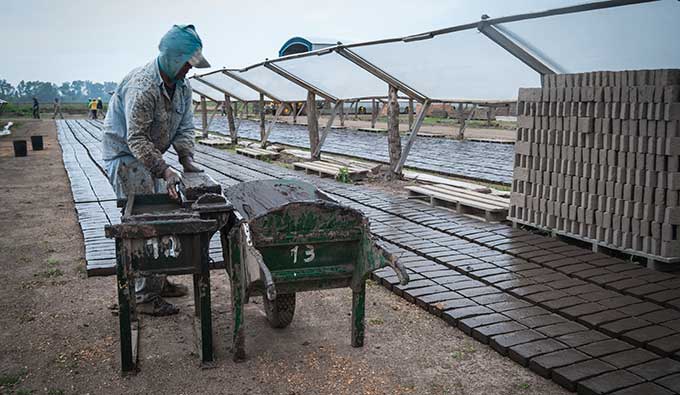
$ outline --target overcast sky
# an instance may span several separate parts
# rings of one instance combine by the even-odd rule
[[[206,0],[156,2],[158,6],[144,0],[86,0],[1,0],[0,5],[0,31],[4,56],[0,68],[0,78],[16,84],[21,80],[43,80],[57,83],[73,80],[118,81],[131,69],[145,63],[156,55],[159,38],[174,24],[193,23],[204,43],[204,54],[213,66],[240,67],[277,56],[278,50],[287,39],[297,35],[328,38],[345,42],[355,42],[410,34],[479,20],[481,14],[486,13],[493,17],[538,10],[576,3],[572,0],[421,0],[399,1],[394,0],[330,1],[309,0],[269,1],[228,1]]]

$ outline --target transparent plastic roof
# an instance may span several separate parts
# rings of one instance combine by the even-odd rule
[[[224,90],[229,94],[236,96],[232,99],[238,98],[247,101],[255,101],[259,100],[259,93],[256,91],[229,77],[220,72],[201,76],[200,78],[213,85]]]
[[[476,30],[466,30],[436,36],[431,39],[407,42],[395,42],[350,48],[351,50],[417,91],[432,99],[448,99],[452,98],[465,99],[507,99],[516,98],[519,87],[540,86],[540,76],[534,71]]]
[[[195,79],[190,79],[190,84],[193,91],[208,98],[209,99],[215,101],[224,101],[224,93],[217,90],[211,87],[206,85]]]
[[[339,47],[355,53],[379,69],[370,71],[383,76],[379,78],[367,71],[371,67],[352,57],[348,59],[334,51],[333,47],[321,52],[314,52],[276,59],[271,62],[299,79],[339,99],[386,96],[388,81],[408,86],[415,91],[414,98],[422,96],[433,101],[502,100],[515,99],[520,87],[540,86],[540,74],[518,59],[524,54],[515,53],[512,45],[503,48],[478,30],[478,21],[467,24],[407,37],[363,43]],[[592,2],[578,5],[569,0],[563,8],[483,21],[499,33],[490,35],[496,40],[513,42],[546,67],[534,64],[534,68],[543,72],[580,72],[604,70],[680,68],[680,0],[664,0],[628,5],[620,4],[637,0]],[[255,85],[273,99],[288,101],[305,101],[307,90],[283,77],[260,63],[250,69],[233,73]],[[246,88],[234,80],[230,82],[234,91]],[[249,91],[248,100],[258,99]]]
[[[387,95],[388,85],[384,82],[363,69],[334,52],[322,55],[278,61],[274,64],[327,93],[340,99],[371,97],[383,97]]]
[[[663,0],[658,2],[622,6],[590,11],[523,20],[495,25],[498,29],[518,44],[534,54],[559,73],[571,73],[601,70],[655,69],[680,67],[680,3],[676,0]]]
[[[270,70],[261,64],[246,71],[231,71],[235,74],[269,93],[274,96],[272,99],[278,99],[284,101],[306,101],[307,95],[307,91],[303,88],[296,84]]]

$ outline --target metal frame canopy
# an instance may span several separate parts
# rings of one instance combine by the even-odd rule
[[[422,104],[410,131],[408,140],[393,170],[399,174],[418,132],[425,114],[432,103],[463,102],[482,103],[497,99],[515,98],[520,86],[539,86],[541,77],[551,74],[600,70],[617,70],[651,68],[677,68],[680,64],[680,52],[676,41],[680,34],[680,0],[606,0],[493,19],[484,14],[480,21],[408,36],[346,45],[339,43],[335,46],[265,61],[240,69],[224,69],[218,72],[232,80],[230,85],[225,85],[210,73],[193,77],[208,87],[238,97],[237,89],[249,88],[257,93],[261,101],[264,95],[280,103],[305,101],[308,91],[335,104],[330,118],[315,151],[318,155],[338,109],[344,102],[385,97],[385,85]],[[271,131],[271,126],[264,135],[263,144]],[[273,125],[282,110],[279,106]],[[238,88],[234,81],[243,85]]]
[[[518,86],[540,85],[540,76],[560,72],[579,72],[598,69],[618,70],[640,68],[670,68],[680,66],[680,52],[675,41],[680,34],[680,2],[673,0],[610,0],[581,4],[544,11],[497,18],[483,17],[480,21],[408,36],[346,45],[339,43],[335,46],[264,61],[239,70],[225,69],[219,72],[246,87],[279,102],[304,101],[308,90],[332,102],[385,97],[385,84],[396,87],[402,94],[421,103],[454,102],[515,98]],[[210,84],[212,88],[221,87],[224,92],[248,101],[255,100],[252,93],[240,96],[235,85]],[[216,72],[191,77],[204,80]]]

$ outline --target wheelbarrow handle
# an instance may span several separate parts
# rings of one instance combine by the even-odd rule
[[[242,233],[245,243],[245,247],[249,255],[253,257],[257,261],[263,283],[266,297],[269,301],[275,301],[277,293],[271,272],[266,265],[262,256],[258,250],[255,247],[252,241],[250,230],[248,223],[244,222],[241,225]]]
[[[383,242],[379,240],[373,242],[373,247],[379,255],[383,257],[387,262],[388,265],[393,268],[397,275],[399,279],[401,285],[407,284],[410,280],[409,276],[403,264],[399,260],[402,254],[398,256],[388,251]]]

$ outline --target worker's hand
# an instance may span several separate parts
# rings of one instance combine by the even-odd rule
[[[171,199],[175,200],[179,199],[178,193],[176,187],[178,184],[182,182],[182,177],[180,173],[171,167],[167,167],[163,174],[163,178],[167,184],[167,188],[168,194]]]
[[[185,173],[190,172],[203,172],[203,170],[199,168],[195,165],[193,161],[193,157],[189,156],[185,156],[181,158],[180,157],[180,162],[182,165]]]

